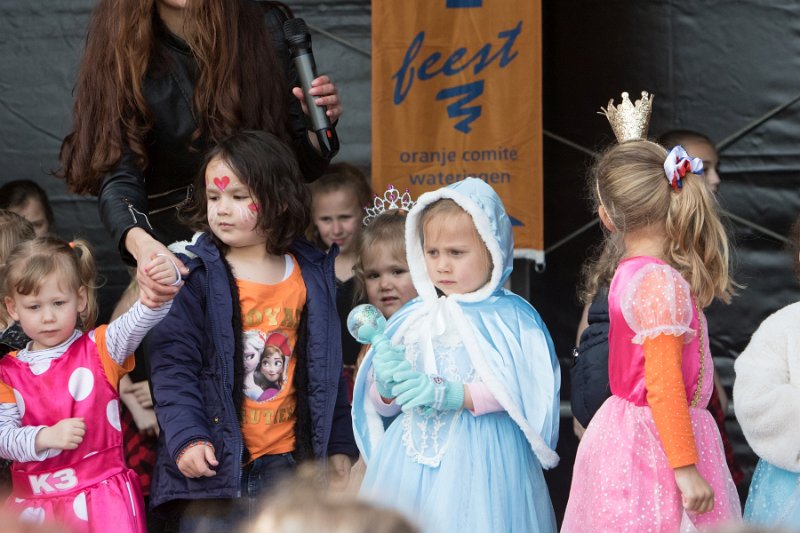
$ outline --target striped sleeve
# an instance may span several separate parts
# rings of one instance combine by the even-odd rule
[[[35,449],[35,441],[37,433],[46,426],[28,426],[20,427],[21,417],[19,409],[16,403],[0,403],[0,457],[21,462],[42,461],[49,457],[49,449],[37,455]]]
[[[137,301],[133,304],[129,310],[108,325],[105,341],[108,353],[117,364],[122,365],[128,357],[139,345],[146,334],[167,315],[171,307],[171,300],[156,309],[152,309]]]

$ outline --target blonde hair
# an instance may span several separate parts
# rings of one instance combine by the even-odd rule
[[[407,212],[400,209],[392,209],[382,213],[371,221],[362,231],[357,247],[356,261],[353,268],[354,274],[354,305],[365,302],[367,298],[366,289],[366,273],[364,267],[364,259],[368,254],[373,253],[377,246],[383,246],[391,255],[395,259],[407,265],[405,241],[405,225]]]
[[[633,140],[614,145],[600,156],[593,169],[592,186],[596,206],[602,206],[618,231],[607,236],[598,260],[589,266],[583,301],[591,300],[599,286],[610,280],[614,270],[625,252],[622,238],[624,233],[649,228],[656,228],[666,236],[662,258],[679,272],[689,284],[699,305],[706,308],[715,297],[728,302],[734,293],[735,285],[729,273],[730,250],[727,235],[718,215],[716,201],[702,177],[689,173],[682,179],[683,187],[677,191],[672,189],[667,181],[663,167],[667,152],[661,145],[645,140]]]
[[[447,222],[460,216],[466,216],[470,221],[469,225],[474,239],[480,244],[479,248],[486,267],[487,277],[486,282],[491,278],[493,266],[491,255],[486,244],[478,232],[471,215],[452,199],[448,198],[443,198],[433,202],[424,208],[419,217],[419,232],[420,240],[424,247],[424,234],[426,226],[438,217],[443,219],[435,231],[440,231],[445,226]]]
[[[31,222],[14,212],[4,209],[0,209],[0,270],[4,266],[7,258],[18,244],[27,240],[31,240],[36,237],[34,228]],[[0,326],[4,329],[13,322],[6,309],[5,305],[1,303],[5,295],[5,283],[0,281]]]
[[[254,329],[244,330],[243,336],[244,338],[243,343],[245,347],[251,347],[259,354],[263,352],[266,344],[266,337],[260,330]]]
[[[324,489],[324,478],[320,468],[312,464],[300,465],[296,475],[282,482],[267,494],[263,501],[262,511],[254,521],[244,528],[244,533],[304,533],[310,531],[321,533],[419,533],[419,529],[410,523],[408,519],[397,511],[377,506],[362,500],[356,499],[353,495]]]
[[[327,248],[320,236],[313,219],[314,200],[322,196],[345,189],[350,191],[358,205],[362,209],[371,203],[373,195],[369,180],[365,174],[356,166],[346,162],[330,164],[325,173],[317,179],[309,184],[312,197],[312,220],[306,232],[306,237],[323,250]]]
[[[581,281],[578,296],[581,303],[585,305],[591,304],[596,294],[603,288],[609,286],[617,265],[621,259],[624,251],[622,243],[618,233],[612,233],[606,232],[603,242],[592,250],[590,257],[582,264],[580,276]]]
[[[2,271],[3,291],[6,296],[37,294],[41,287],[42,280],[47,276],[54,273],[59,274],[59,281],[66,283],[68,288],[77,293],[82,286],[86,289],[87,305],[79,317],[79,326],[84,332],[94,327],[98,311],[95,294],[97,286],[95,282],[96,272],[95,262],[88,243],[82,240],[77,240],[72,243],[50,237],[39,237],[19,244],[8,257]]]
[[[4,209],[0,209],[0,265],[4,264],[6,259],[11,253],[14,248],[21,242],[35,238],[35,230],[32,224],[26,219],[20,215],[12,211]]]

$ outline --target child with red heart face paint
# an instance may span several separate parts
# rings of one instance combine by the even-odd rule
[[[276,136],[260,131],[242,131],[222,141],[206,155],[204,167],[195,184],[195,197],[182,214],[188,225],[199,232],[189,241],[170,246],[191,270],[170,314],[152,336],[151,357],[153,394],[162,434],[150,503],[155,506],[182,500],[188,511],[179,518],[181,530],[194,531],[198,519],[215,531],[231,530],[249,516],[261,494],[294,470],[295,458],[329,458],[334,472],[346,477],[357,450],[354,443],[336,319],[334,258],[301,237],[310,221],[310,193],[301,180],[297,162],[290,148]],[[260,336],[263,353],[249,345],[252,335]],[[227,498],[221,506],[210,506],[207,499]],[[278,358],[270,359],[270,346],[276,346]],[[335,406],[332,419],[327,406]]]

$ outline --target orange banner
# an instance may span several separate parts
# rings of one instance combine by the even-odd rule
[[[398,2],[383,0],[372,2],[372,188],[378,193],[391,184],[401,191],[408,187],[414,197],[470,176],[482,178],[499,192],[514,226],[515,247],[524,255],[543,263],[541,71],[541,0],[423,0]]]

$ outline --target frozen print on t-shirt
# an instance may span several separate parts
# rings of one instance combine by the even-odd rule
[[[271,399],[282,389],[286,379],[286,370],[288,358],[290,357],[290,351],[287,337],[283,334],[279,332],[273,332],[267,337],[266,342],[255,379],[256,384],[262,388],[263,392],[259,397],[257,401],[265,401]]]
[[[256,383],[256,371],[260,365],[261,359],[266,342],[266,336],[261,330],[252,329],[244,331],[243,338],[244,376],[244,393],[249,399],[258,400],[264,390]]]
[[[279,332],[266,333],[256,329],[251,329],[244,332],[243,352],[244,362],[244,394],[253,401],[265,401],[271,399],[279,393],[286,381],[286,372],[291,352],[287,336]]]

